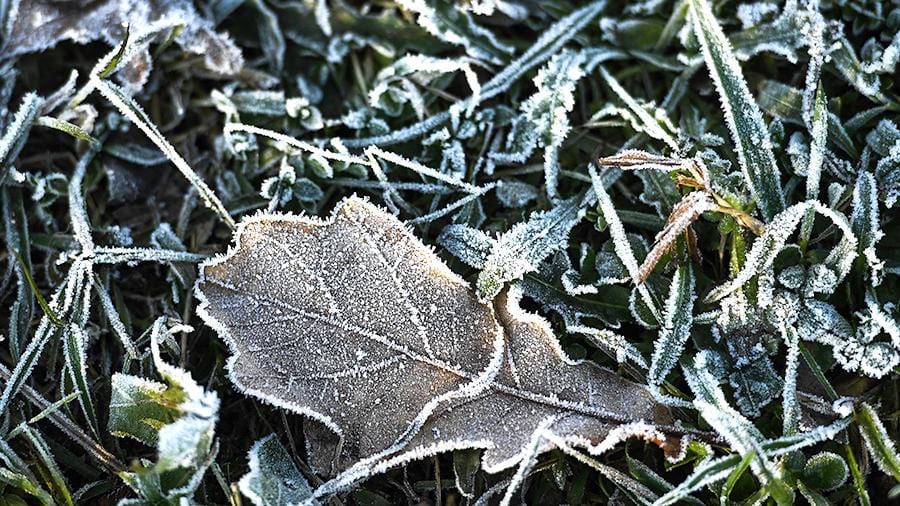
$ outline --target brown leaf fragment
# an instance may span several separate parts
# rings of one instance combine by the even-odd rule
[[[260,215],[243,221],[236,232],[236,245],[225,255],[203,264],[196,290],[201,303],[198,313],[229,345],[233,354],[227,365],[232,380],[240,391],[316,420],[306,426],[311,465],[331,476],[365,459],[401,462],[459,448],[484,448],[484,469],[494,472],[516,465],[533,433],[552,419],[551,431],[596,453],[635,433],[666,447],[666,432],[657,428],[673,423],[668,409],[653,400],[648,390],[590,362],[569,360],[543,318],[520,310],[517,289],[504,290],[490,305],[479,302],[474,290],[390,214],[354,196],[340,204],[328,221],[296,216]]]
[[[235,74],[244,63],[240,50],[227,36],[215,32],[212,22],[202,17],[189,0],[22,0],[11,12],[10,20],[6,20],[9,29],[8,36],[0,46],[0,59],[47,50],[66,40],[81,44],[102,40],[114,47],[123,40],[127,24],[132,27],[132,35],[155,25],[161,27],[182,27],[174,40],[186,51],[203,56],[207,68],[218,74]],[[127,83],[139,87],[145,81],[150,70],[151,60],[146,50],[134,55],[123,75]]]
[[[599,158],[596,163],[600,167],[614,167],[626,170],[640,170],[644,169],[669,170],[681,169],[689,160],[653,154],[642,150],[632,149],[628,149],[607,157]]]
[[[647,255],[639,270],[638,280],[643,283],[652,272],[659,261],[674,245],[679,235],[689,229],[690,225],[703,213],[718,208],[706,192],[696,191],[685,195],[679,203],[674,206],[665,226],[661,232],[657,234],[654,246]]]

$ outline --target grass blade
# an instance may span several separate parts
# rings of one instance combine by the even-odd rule
[[[691,17],[695,33],[701,44],[706,63],[720,97],[728,126],[737,149],[738,159],[749,187],[758,198],[763,218],[768,221],[785,208],[785,203],[770,137],[761,112],[749,90],[731,46],[714,15],[707,0],[691,0]]]
[[[92,80],[100,93],[112,103],[142,131],[161,150],[196,189],[201,198],[209,208],[213,210],[228,227],[232,229],[236,228],[236,224],[226,208],[212,190],[193,170],[150,120],[146,114],[133,99],[124,93],[119,87],[96,76],[92,76]]]

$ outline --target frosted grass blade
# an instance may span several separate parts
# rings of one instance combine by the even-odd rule
[[[197,190],[205,204],[214,211],[229,228],[235,229],[235,222],[225,207],[209,186],[198,176],[184,159],[166,139],[132,98],[126,95],[118,86],[103,80],[96,76],[91,76],[95,86],[100,93],[112,103],[142,131],[170,160]]]
[[[760,110],[750,93],[730,44],[706,0],[691,0],[691,15],[694,31],[701,44],[705,61],[720,97],[727,124],[735,144],[740,165],[749,186],[759,200],[759,205],[764,219],[768,221],[785,208],[779,173],[774,156],[771,139]]]

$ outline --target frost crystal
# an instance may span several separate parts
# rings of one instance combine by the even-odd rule
[[[672,281],[671,290],[664,309],[664,319],[660,334],[654,345],[654,351],[648,376],[648,380],[657,394],[667,375],[677,363],[683,351],[684,346],[689,337],[693,320],[693,307],[696,296],[694,288],[695,281],[692,268],[688,267],[678,268]]]
[[[887,374],[900,363],[900,325],[892,315],[895,306],[892,302],[881,306],[870,293],[866,296],[867,309],[857,313],[858,325],[854,336],[843,341],[834,344],[835,357],[845,370],[852,371],[858,370],[869,377],[880,378]],[[888,334],[890,342],[876,339],[883,334]]]
[[[464,225],[457,224],[446,227],[438,238],[438,243],[459,259],[468,265],[478,269],[484,268],[485,262],[495,245],[496,241],[482,232]]]
[[[206,66],[212,71],[223,74],[235,74],[243,65],[242,53],[227,36],[215,32],[212,23],[200,16],[191,2],[180,0],[157,0],[140,2],[132,0],[105,0],[87,9],[79,2],[17,2],[10,19],[4,20],[9,24],[10,32],[0,48],[0,55],[7,57],[46,50],[65,40],[73,40],[81,45],[100,38],[112,46],[123,40],[125,24],[142,29],[150,25],[174,27],[179,25],[183,27],[174,40],[187,51],[203,56]],[[152,64],[148,53],[142,52],[135,55],[136,72],[146,72]],[[141,83],[147,78],[145,74],[134,81]],[[136,69],[143,66],[143,70]]]
[[[844,235],[838,246],[833,249],[825,260],[825,264],[834,271],[835,285],[846,276],[855,257],[858,241],[851,228],[846,217],[816,201],[807,201],[795,205],[778,214],[768,225],[764,234],[756,240],[747,256],[746,262],[743,268],[732,281],[713,290],[707,297],[708,301],[718,300],[737,289],[759,273],[765,276],[770,269],[776,257],[807,211],[811,209],[829,218]]]
[[[738,158],[749,187],[759,196],[762,212],[765,219],[770,220],[785,207],[784,197],[782,193],[779,172],[775,160],[771,140],[760,110],[750,93],[729,43],[711,10],[707,0],[691,0],[691,16],[695,33],[700,41],[709,71],[721,99],[727,122],[737,149]]]
[[[875,252],[876,246],[883,236],[879,217],[877,184],[874,175],[868,172],[860,172],[854,189],[852,202],[853,210],[850,218],[852,229],[859,239],[858,249],[867,262],[871,279],[874,286],[878,286],[881,282],[883,273],[884,262],[879,260]]]
[[[130,471],[121,473],[121,478],[145,500],[157,501],[161,498],[173,503],[187,501],[192,497],[203,475],[215,456],[214,431],[218,416],[219,400],[215,393],[206,391],[185,371],[164,362],[160,356],[160,340],[171,339],[173,332],[190,331],[190,327],[175,325],[169,328],[164,317],[153,323],[151,331],[151,347],[154,364],[167,385],[132,376],[119,374],[114,379],[114,386],[110,406],[110,430],[121,436],[128,436],[158,448],[158,460],[151,465],[146,462]]]
[[[249,472],[242,477],[239,482],[239,487],[242,493],[249,498],[257,506],[299,505],[312,496],[312,491],[307,481],[293,463],[287,451],[278,441],[274,435],[270,435],[257,441],[249,451]],[[319,504],[314,500],[313,505]]]
[[[570,129],[568,114],[574,106],[574,93],[576,84],[584,75],[585,53],[566,51],[553,57],[533,80],[537,91],[522,104],[520,114],[514,122],[512,130],[507,140],[507,153],[493,153],[492,158],[499,163],[521,163],[529,157],[536,146],[544,147],[544,169],[548,195],[552,198],[557,198],[558,152]]]
[[[477,25],[467,12],[458,9],[454,2],[448,2],[441,0],[434,2],[427,2],[423,0],[399,0],[398,4],[418,15],[417,22],[430,33],[440,39],[452,44],[463,46],[470,56],[498,63],[502,61],[502,57],[509,55],[513,52],[513,48],[502,43],[496,39],[493,33]]]
[[[571,229],[581,220],[592,195],[587,195],[582,198],[574,197],[561,202],[551,210],[533,213],[526,222],[520,223],[499,237],[493,245],[477,281],[478,296],[485,300],[489,300],[499,293],[506,282],[519,278],[527,272],[536,271],[541,261],[557,250],[565,247]]]

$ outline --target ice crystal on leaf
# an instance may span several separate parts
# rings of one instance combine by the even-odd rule
[[[160,318],[153,325],[151,332],[151,349],[154,363],[165,384],[130,375],[118,374],[113,378],[113,389],[110,405],[110,431],[119,436],[127,436],[158,448],[158,460],[151,465],[146,463],[119,475],[144,501],[167,501],[171,503],[190,500],[200,483],[201,478],[215,457],[217,446],[214,442],[214,430],[218,418],[219,400],[215,393],[206,391],[184,370],[164,362],[161,357],[160,341],[171,338],[172,333],[192,331],[190,327],[179,325],[169,326],[165,318]],[[145,504],[140,500],[127,500],[123,504]]]
[[[852,371],[859,371],[868,376],[880,378],[887,374],[900,363],[900,325],[892,313],[895,307],[892,302],[881,306],[871,293],[866,296],[866,309],[857,313],[858,324],[855,334],[850,338],[834,344],[835,357],[845,370]],[[887,334],[889,340],[878,339],[882,334]]]
[[[759,415],[762,409],[781,393],[782,383],[770,358],[773,352],[772,345],[776,340],[774,336],[776,329],[764,311],[748,302],[742,293],[736,293],[722,301],[722,310],[712,330],[715,339],[723,342],[728,353],[724,355],[724,376],[734,389],[737,406],[743,414],[754,417]]]
[[[479,297],[489,301],[501,291],[505,283],[519,278],[527,272],[536,271],[541,261],[554,252],[565,247],[570,231],[583,217],[587,204],[594,196],[588,194],[581,198],[575,197],[560,202],[551,210],[533,213],[528,220],[513,226],[510,230],[498,237],[485,261],[477,282]]]
[[[241,222],[234,250],[204,265],[196,292],[202,303],[199,314],[225,338],[234,353],[228,364],[231,378],[242,391],[313,419],[307,430],[311,463],[326,474],[343,473],[316,491],[315,497],[324,496],[382,469],[445,450],[468,447],[485,448],[484,468],[492,473],[519,463],[531,435],[548,419],[555,419],[548,427],[567,441],[599,450],[605,437],[619,425],[638,420],[666,426],[673,421],[665,408],[654,402],[645,388],[587,362],[574,362],[565,356],[544,319],[520,310],[517,290],[504,291],[491,305],[480,302],[473,290],[392,216],[356,197],[344,201],[327,222],[292,216],[258,216]]]
[[[693,307],[696,296],[694,288],[695,283],[693,270],[689,266],[678,269],[672,281],[671,290],[664,309],[664,319],[660,334],[655,343],[651,366],[648,375],[648,380],[656,395],[660,397],[659,389],[666,379],[667,374],[674,368],[683,351],[686,342],[690,336],[691,327],[693,323]]]
[[[598,336],[605,343],[600,347],[611,352],[618,359],[625,356],[643,364],[644,360],[636,349],[620,336],[608,340],[609,335],[599,336],[600,330],[589,325],[589,320],[599,320],[614,328],[620,326],[620,321],[629,317],[624,306],[627,302],[627,290],[620,287],[608,287],[601,290],[596,284],[576,284],[584,270],[576,271],[565,251],[556,252],[549,260],[542,263],[540,270],[532,275],[526,275],[524,279],[516,283],[526,297],[534,300],[541,304],[547,312],[556,312],[563,318],[567,332],[585,335],[592,340]],[[597,293],[599,301],[585,296]]]
[[[513,48],[500,42],[493,33],[478,25],[468,13],[457,7],[456,2],[441,0],[427,2],[423,0],[401,0],[397,2],[404,8],[418,15],[417,22],[430,33],[440,39],[452,44],[463,46],[470,56],[496,63],[500,63],[513,52]]]
[[[856,255],[858,241],[846,217],[840,213],[829,208],[817,201],[806,201],[792,206],[775,216],[767,226],[764,234],[756,240],[747,256],[745,265],[733,280],[713,290],[707,297],[708,301],[718,300],[742,286],[756,275],[766,276],[777,256],[808,210],[813,210],[830,219],[843,234],[841,241],[828,255],[824,262],[834,273],[834,282],[832,288],[846,276]]]
[[[711,10],[707,0],[691,0],[691,17],[695,33],[700,42],[709,71],[719,93],[727,122],[737,149],[738,158],[747,183],[759,198],[762,214],[766,220],[770,220],[785,207],[784,197],[781,190],[780,175],[774,156],[771,139],[758,106],[751,95],[742,74],[739,64],[732,51],[731,46]]]
[[[446,226],[438,238],[438,243],[446,249],[457,258],[472,267],[480,269],[484,268],[485,262],[495,245],[497,241],[483,232],[460,224]]]
[[[537,91],[522,104],[520,115],[515,120],[506,145],[507,153],[497,153],[492,156],[495,161],[501,163],[521,163],[528,159],[535,148],[539,146],[544,147],[544,167],[547,192],[551,198],[557,198],[557,181],[559,168],[558,151],[570,129],[568,115],[574,105],[574,95],[576,83],[584,76],[585,53],[566,51],[553,57],[533,80]]]
[[[257,441],[249,451],[249,472],[242,477],[239,482],[239,487],[242,493],[246,496],[257,506],[299,505],[311,497],[312,491],[308,483],[292,461],[288,452],[279,442],[275,435],[269,435]],[[312,505],[319,504],[315,500]]]
[[[177,26],[183,26],[174,40],[187,51],[204,57],[205,65],[212,71],[223,74],[233,74],[239,71],[243,64],[241,52],[228,36],[215,32],[211,22],[199,15],[192,3],[182,0],[155,0],[147,2],[128,0],[106,0],[87,8],[80,2],[42,2],[36,1],[16,2],[17,8],[10,9],[12,16],[5,20],[9,27],[9,33],[0,50],[0,55],[7,57],[46,50],[65,40],[72,40],[82,45],[100,38],[111,45],[119,44],[125,33],[124,27],[129,24],[142,30],[149,26],[164,26],[173,29]],[[135,64],[126,80],[139,86],[144,83],[152,67],[150,55],[145,50],[131,56]]]
[[[869,276],[875,286],[881,283],[883,275],[884,262],[879,260],[876,253],[876,246],[883,236],[879,215],[877,182],[874,175],[868,172],[861,172],[858,176],[853,192],[853,211],[850,218],[852,227],[859,240],[858,249],[860,254],[865,258],[869,268]]]

